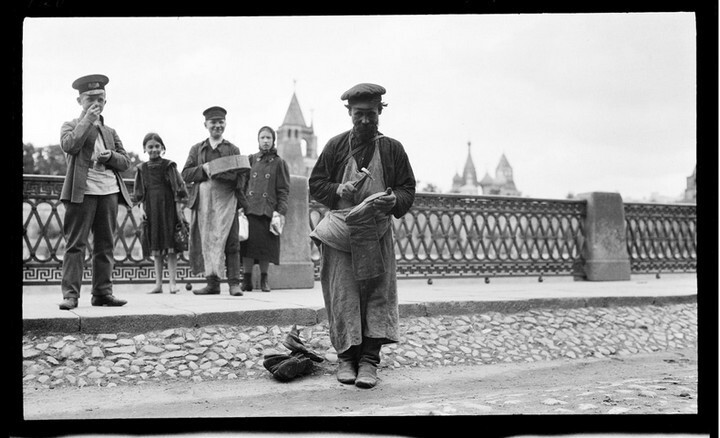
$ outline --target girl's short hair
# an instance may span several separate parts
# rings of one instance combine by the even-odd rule
[[[166,149],[165,145],[162,139],[157,133],[152,132],[147,134],[146,134],[144,138],[142,143],[143,147],[144,148],[146,144],[149,140],[154,140],[161,144],[164,150],[165,149]]]

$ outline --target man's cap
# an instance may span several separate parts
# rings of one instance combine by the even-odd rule
[[[350,105],[358,102],[381,103],[381,96],[386,93],[386,89],[382,86],[370,83],[360,83],[345,91],[341,96],[341,100],[347,100]]]
[[[93,74],[81,77],[75,80],[72,84],[72,88],[77,89],[80,94],[86,93],[87,94],[99,94],[104,91],[106,85],[109,81],[108,77],[104,75],[98,74]]]
[[[215,119],[225,119],[227,112],[224,108],[218,106],[214,106],[204,110],[203,114],[206,120]]]

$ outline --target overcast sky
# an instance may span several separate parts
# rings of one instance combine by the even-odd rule
[[[683,192],[696,164],[696,63],[695,18],[693,13],[595,13],[585,14],[440,15],[276,17],[116,18],[25,18],[23,33],[23,142],[39,146],[59,144],[61,123],[80,115],[72,82],[83,74],[100,73],[109,76],[105,122],[116,129],[126,149],[146,159],[141,142],[147,131],[159,132],[168,147],[166,157],[183,166],[191,146],[207,137],[201,111],[216,104],[228,109],[226,138],[247,154],[257,151],[256,132],[261,125],[280,126],[295,91],[308,124],[312,119],[320,150],[330,138],[352,126],[339,95],[358,82],[374,82],[388,89],[379,130],[404,144],[422,189],[429,182],[448,192],[455,172],[461,172],[468,155],[468,141],[479,179],[487,172],[492,176],[503,152],[513,168],[516,186],[523,196],[564,199],[569,192],[618,191],[627,199],[643,199],[655,194],[676,198]]]

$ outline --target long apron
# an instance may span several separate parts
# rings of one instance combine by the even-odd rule
[[[384,273],[370,280],[356,280],[353,271],[352,253],[321,243],[321,286],[328,316],[330,340],[336,351],[341,354],[352,346],[361,344],[363,337],[377,338],[384,344],[398,341],[398,312],[396,278],[396,265],[392,227],[380,239],[379,250],[387,265]],[[365,181],[358,190],[354,203],[340,204],[341,210],[333,210],[329,213],[343,217],[364,198],[385,189],[384,176],[377,141],[372,159],[368,167],[372,178]],[[350,158],[345,168],[342,182],[355,181],[364,175],[357,171],[356,159]]]
[[[200,237],[191,240],[190,252],[198,255],[192,262],[193,273],[197,274],[203,272],[205,277],[213,275],[223,278],[225,271],[225,247],[228,236],[232,229],[233,221],[237,215],[237,200],[233,188],[212,179],[199,183],[198,208],[193,210],[191,219],[192,237]],[[201,251],[197,251],[196,246],[200,246]]]

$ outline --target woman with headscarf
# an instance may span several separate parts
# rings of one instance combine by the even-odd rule
[[[252,272],[254,264],[258,264],[261,273],[260,286],[262,291],[269,292],[268,270],[270,262],[279,266],[280,250],[280,235],[287,211],[290,181],[288,164],[277,154],[275,130],[265,125],[258,132],[258,152],[248,157],[251,168],[246,191],[247,209],[244,213],[248,217],[249,235],[247,240],[241,243],[240,253],[243,261],[243,274],[242,291],[252,291]]]

